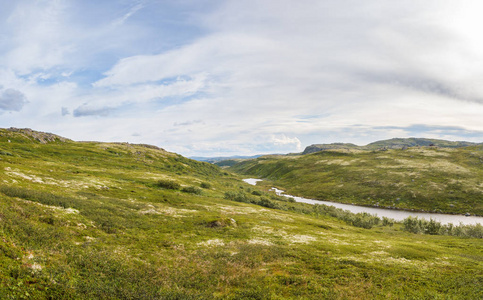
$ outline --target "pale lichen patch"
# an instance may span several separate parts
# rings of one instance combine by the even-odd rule
[[[377,247],[384,248],[391,248],[391,245],[387,244],[388,243],[383,241],[377,240],[372,242],[378,245],[377,246]]]
[[[198,246],[213,247],[224,246],[225,244],[223,240],[219,239],[211,239],[213,240],[209,240],[202,242],[201,242],[197,244]]]
[[[454,163],[444,160],[439,160],[432,163],[431,162],[431,167],[440,170],[448,172],[461,173],[470,173],[470,171],[466,168]]]
[[[152,205],[147,205],[147,208],[142,210],[138,211],[138,213],[143,215],[150,214],[164,215],[168,215],[172,217],[186,217],[187,214],[192,214],[197,212],[196,210],[182,209],[178,209],[171,207],[167,207],[157,208]]]
[[[5,167],[6,172],[4,173],[9,176],[14,178],[27,180],[31,182],[40,184],[53,185],[65,187],[76,188],[81,188],[83,189],[91,187],[98,189],[109,189],[105,182],[101,182],[100,180],[93,179],[83,178],[83,180],[63,180],[46,177],[43,178],[37,175],[33,174],[27,174],[17,169],[13,170],[9,167]]]
[[[146,214],[161,214],[161,212],[156,210],[157,209],[152,208],[148,208],[150,209],[147,209],[139,211],[139,214],[145,215]]]
[[[254,231],[262,234],[278,236],[284,237],[287,236],[287,232],[283,230],[279,229],[275,229],[271,227],[267,226],[261,226],[257,225],[253,227],[252,226],[252,231]]]
[[[76,209],[70,208],[67,208],[63,209],[64,212],[68,214],[77,214],[80,212]]]
[[[329,165],[337,165],[346,166],[350,165],[359,161],[359,159],[346,160],[340,159],[333,159],[331,160],[320,160],[316,162],[316,164],[323,163]]]
[[[30,265],[30,268],[34,271],[38,271],[42,270],[42,266],[41,265],[37,263],[34,263]]]
[[[240,215],[252,214],[269,211],[269,210],[262,208],[249,207],[241,206],[234,206],[220,205],[206,206],[206,205],[202,207],[206,208],[209,211],[219,211],[223,213],[230,214],[242,214]]]
[[[353,245],[353,244],[343,241],[340,240],[335,238],[327,238],[323,241],[328,242],[332,244],[339,245]]]
[[[48,205],[19,198],[16,198],[17,200],[34,205],[36,205],[45,208],[55,211],[67,214],[79,214],[79,210],[72,208],[65,208],[58,206]]]
[[[370,252],[369,255],[374,256],[388,256],[388,253],[384,251],[372,251],[374,252]]]
[[[406,151],[415,153],[428,157],[439,157],[437,156],[444,157],[448,156],[451,154],[449,152],[455,151],[453,149],[449,148],[440,148],[437,150],[428,149],[422,148],[410,148]]]
[[[28,175],[18,171],[10,171],[5,173],[7,174],[7,175],[15,177],[20,178],[31,181],[31,182],[44,184],[45,183],[43,179],[35,175]]]
[[[248,244],[258,245],[271,246],[274,244],[265,239],[254,238],[247,241]]]
[[[282,214],[278,214],[271,211],[269,213],[269,217],[276,220],[280,220],[286,222],[294,222],[293,218],[290,217]]]
[[[304,235],[291,235],[286,237],[286,239],[292,243],[301,244],[307,244],[311,242],[313,242],[317,240],[314,236]]]
[[[86,229],[87,227],[85,224],[81,223],[77,223],[77,227],[78,227],[82,229]]]
[[[444,259],[437,258],[433,261],[422,260],[414,259],[408,259],[404,257],[393,257],[390,253],[383,251],[373,251],[367,253],[356,256],[344,256],[335,259],[338,260],[351,260],[360,262],[373,263],[388,264],[393,265],[395,264],[403,266],[413,267],[427,269],[425,268],[430,268],[436,265],[442,265],[447,266],[452,264]]]

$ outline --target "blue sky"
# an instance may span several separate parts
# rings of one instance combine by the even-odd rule
[[[363,145],[377,140],[396,137],[422,137],[483,142],[483,37],[480,33],[483,21],[479,14],[483,9],[479,1],[456,1],[308,0],[296,1],[276,0],[216,1],[190,0],[166,1],[88,0],[10,1],[0,0],[0,127],[25,127],[54,133],[76,140],[112,141],[153,144],[186,156],[242,155],[297,152],[313,143],[350,142]]]

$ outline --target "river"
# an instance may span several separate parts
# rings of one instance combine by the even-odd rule
[[[271,188],[279,195],[294,198],[296,202],[299,202],[311,204],[320,204],[332,206],[346,210],[347,210],[353,213],[359,213],[364,212],[382,217],[392,218],[397,221],[401,221],[410,216],[414,217],[423,218],[427,220],[432,219],[441,223],[442,224],[447,224],[451,223],[454,225],[459,225],[460,223],[466,225],[483,224],[483,217],[458,215],[416,212],[401,210],[378,208],[345,204],[334,202],[310,199],[301,197],[284,194],[284,191],[276,188]],[[260,179],[249,178],[242,181],[252,185],[256,185],[258,181],[263,181]]]

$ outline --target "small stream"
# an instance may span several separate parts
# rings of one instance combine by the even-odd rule
[[[458,215],[416,212],[401,210],[378,208],[354,205],[345,204],[334,202],[310,199],[284,194],[284,191],[276,188],[271,188],[279,195],[294,198],[296,202],[308,203],[309,204],[321,204],[343,209],[355,213],[359,213],[364,212],[382,217],[392,218],[397,221],[401,221],[410,216],[414,217],[423,218],[427,220],[432,219],[443,224],[447,224],[451,223],[455,225],[463,224],[468,225],[483,224],[483,217]],[[258,181],[263,181],[260,179],[249,178],[242,181],[252,185],[256,185]]]

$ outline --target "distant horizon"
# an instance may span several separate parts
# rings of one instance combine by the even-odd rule
[[[373,143],[382,141],[386,141],[396,139],[415,139],[438,140],[452,142],[466,142],[470,143],[479,144],[483,143],[483,142],[474,142],[462,140],[452,140],[438,139],[422,137],[410,137],[404,138],[400,137],[396,137],[380,140],[376,140],[362,145],[349,142],[340,142],[318,143],[314,143],[303,147],[302,151],[296,152],[284,152],[286,153],[278,152],[279,153],[273,152],[262,153],[244,154],[234,153],[231,155],[212,155],[208,156],[198,155],[185,155],[168,149],[162,145],[158,145],[140,142],[138,143],[133,143],[125,141],[113,141],[91,140],[76,140],[69,137],[60,135],[54,132],[46,132],[37,130],[32,128],[22,127],[10,127],[8,128],[2,128],[4,129],[8,129],[31,130],[37,132],[41,132],[49,134],[53,134],[61,137],[67,139],[71,140],[75,142],[83,142],[106,143],[121,143],[147,145],[155,146],[163,149],[167,151],[182,155],[188,158],[207,158],[205,159],[214,158],[233,158],[238,156],[243,157],[249,157],[267,155],[283,155],[291,153],[301,153],[308,147],[314,145],[320,145],[327,144],[325,145],[336,144],[352,144],[361,147],[367,146]]]
[[[301,152],[304,146],[317,143],[348,142],[360,145],[397,136],[402,137],[419,136],[447,140],[483,141],[483,38],[479,31],[483,26],[483,3],[476,1],[367,1],[215,0],[157,1],[153,0],[120,1],[58,1],[0,0],[0,127],[28,127],[69,137],[75,140],[104,140],[156,145],[185,156],[194,156]]]

